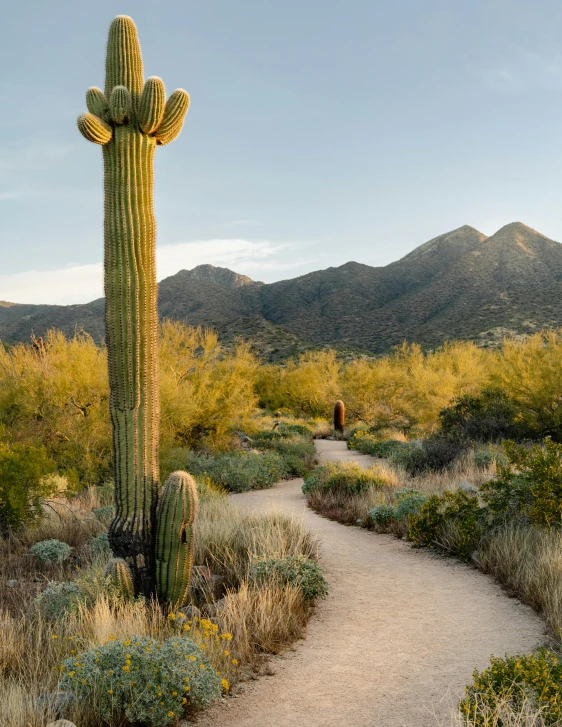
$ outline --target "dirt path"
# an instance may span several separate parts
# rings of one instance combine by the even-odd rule
[[[304,515],[305,524],[321,539],[323,560],[330,586],[330,598],[320,603],[309,625],[306,638],[297,644],[295,650],[272,660],[274,676],[249,683],[238,697],[223,700],[199,719],[198,727],[430,727],[449,723],[450,708],[470,680],[473,669],[487,666],[491,654],[532,650],[543,642],[543,625],[531,609],[506,596],[490,578],[456,561],[439,558],[395,538],[326,520],[307,509],[301,491],[302,480],[294,480],[264,491],[246,493],[233,498],[240,507],[263,510],[275,507],[283,513]],[[317,441],[322,460],[355,460],[368,465],[371,458],[347,451],[343,442]]]

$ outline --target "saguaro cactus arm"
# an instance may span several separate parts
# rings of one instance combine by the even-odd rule
[[[104,145],[110,141],[113,135],[112,127],[97,116],[92,113],[84,113],[79,116],[77,120],[78,128],[80,132],[87,140],[97,144]]]
[[[167,479],[160,497],[157,514],[156,563],[157,593],[160,599],[174,609],[182,606],[187,598],[193,560],[193,527],[198,507],[198,496],[196,484],[192,476],[182,471],[175,471]]]
[[[177,89],[169,98],[166,104],[163,119],[155,134],[158,145],[164,145],[169,143],[175,139],[179,134],[183,126],[184,120],[189,107],[190,99],[189,95],[184,89]]]

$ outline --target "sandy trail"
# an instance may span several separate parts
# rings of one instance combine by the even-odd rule
[[[330,586],[329,599],[320,603],[309,624],[306,637],[284,656],[272,658],[271,666],[276,675],[246,684],[244,692],[235,698],[226,698],[206,712],[197,722],[198,727],[422,727],[448,724],[451,707],[471,679],[472,669],[487,667],[489,656],[531,650],[545,641],[542,621],[528,607],[505,595],[492,579],[466,565],[433,555],[394,538],[326,520],[307,509],[301,492],[302,480],[293,480],[266,490],[237,495],[232,498],[239,507],[263,510],[275,508],[286,514],[297,513],[322,543],[322,559]],[[318,440],[317,446],[322,460],[354,460],[368,465],[372,458],[348,451],[343,442]]]

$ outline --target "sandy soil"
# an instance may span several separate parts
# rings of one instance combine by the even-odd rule
[[[422,727],[448,724],[452,707],[470,679],[473,669],[486,667],[490,656],[530,650],[544,642],[542,621],[528,608],[506,594],[488,577],[466,565],[419,550],[395,538],[328,521],[307,509],[301,491],[302,480],[292,480],[268,490],[237,495],[232,498],[240,507],[263,510],[274,507],[286,514],[297,513],[322,542],[322,559],[330,586],[329,598],[319,604],[308,628],[306,638],[291,651],[270,661],[274,675],[245,684],[242,694],[222,700],[198,719],[198,727],[402,727]],[[322,460],[354,460],[367,464],[372,458],[348,451],[343,442],[319,440],[317,444]]]

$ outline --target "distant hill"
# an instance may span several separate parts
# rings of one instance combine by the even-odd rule
[[[354,262],[271,284],[259,283],[225,268],[202,265],[162,280],[159,287],[159,309],[161,317],[181,320],[193,325],[214,326],[226,343],[241,335],[252,341],[267,360],[276,360],[310,348],[334,346],[380,354],[405,340],[433,348],[447,339],[471,339],[484,346],[496,345],[505,334],[524,335],[546,327],[562,327],[562,245],[519,222],[508,224],[489,238],[468,225],[430,240],[398,261],[384,267],[373,267]],[[99,339],[103,337],[103,298],[84,305],[59,306],[0,303],[0,339],[11,341],[29,340],[31,332],[41,336],[53,326],[69,333],[80,327]]]

